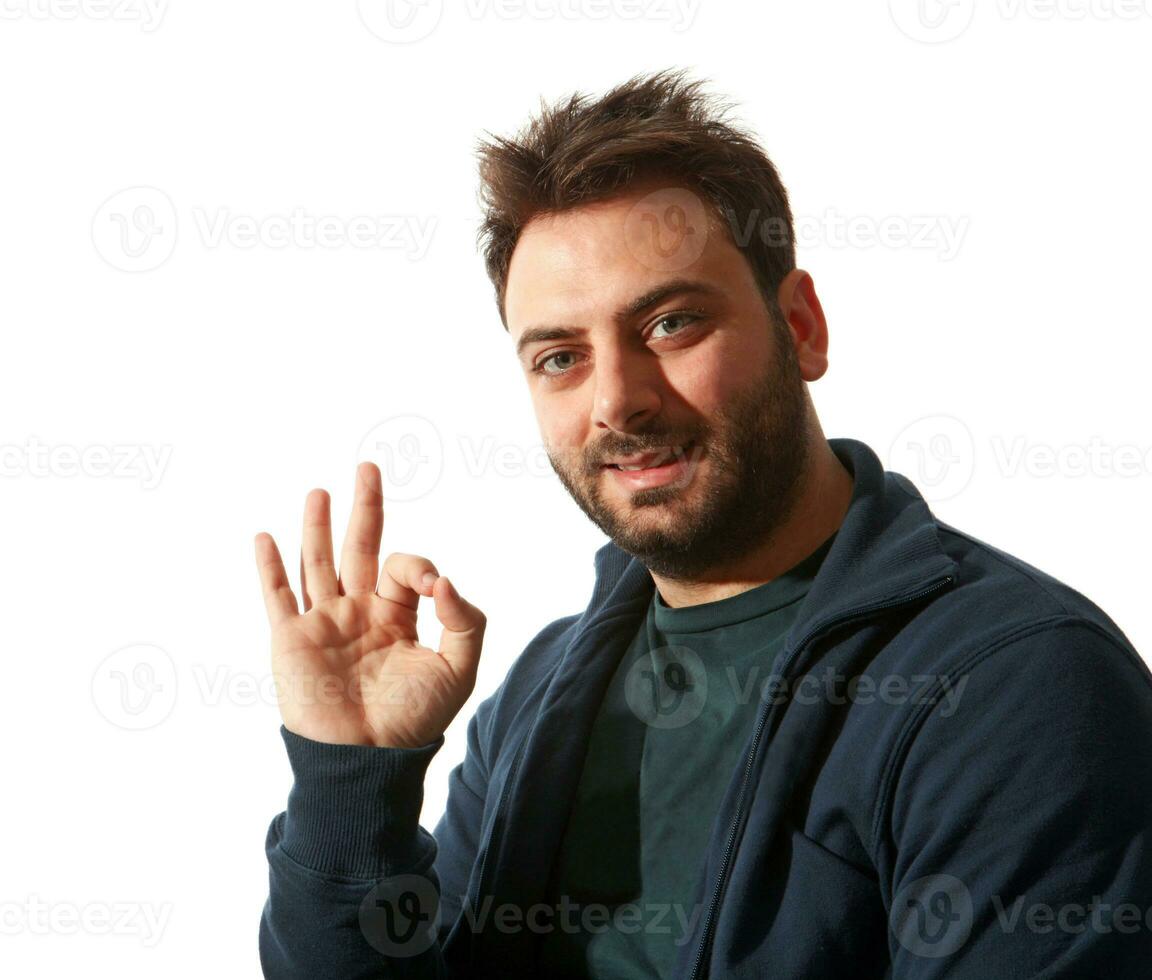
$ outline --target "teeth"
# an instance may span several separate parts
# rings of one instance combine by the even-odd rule
[[[675,459],[677,455],[682,452],[683,447],[677,447],[668,456],[647,465],[626,466],[621,464],[614,464],[622,471],[629,472],[662,466]]]

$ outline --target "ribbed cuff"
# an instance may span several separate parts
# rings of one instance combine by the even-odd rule
[[[444,737],[417,749],[328,744],[297,735],[281,724],[280,731],[286,747],[294,779],[283,822],[280,846],[289,856],[304,866],[324,873],[363,877],[384,877],[403,872],[421,859],[419,816],[423,800],[423,782],[427,766],[444,741]]]

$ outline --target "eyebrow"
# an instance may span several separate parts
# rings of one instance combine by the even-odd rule
[[[677,278],[665,282],[632,300],[613,314],[613,321],[620,326],[673,295],[688,293],[697,293],[719,298],[724,295],[722,290],[710,283],[700,280]],[[545,341],[571,339],[587,333],[585,329],[572,326],[557,325],[536,327],[525,330],[515,345],[518,359],[529,345]]]

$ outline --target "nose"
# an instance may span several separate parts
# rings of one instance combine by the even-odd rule
[[[594,370],[593,423],[597,428],[606,428],[629,432],[640,428],[660,412],[661,402],[659,388],[661,377],[650,352],[646,350],[630,351],[618,345],[611,345],[611,349],[599,353]]]

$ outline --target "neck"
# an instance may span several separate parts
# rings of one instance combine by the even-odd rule
[[[799,484],[797,502],[787,520],[762,544],[737,561],[711,571],[699,580],[690,582],[669,580],[652,572],[653,580],[664,602],[671,607],[689,606],[727,598],[771,581],[810,555],[840,527],[850,502],[853,489],[853,478],[821,434],[813,443],[816,448]]]

